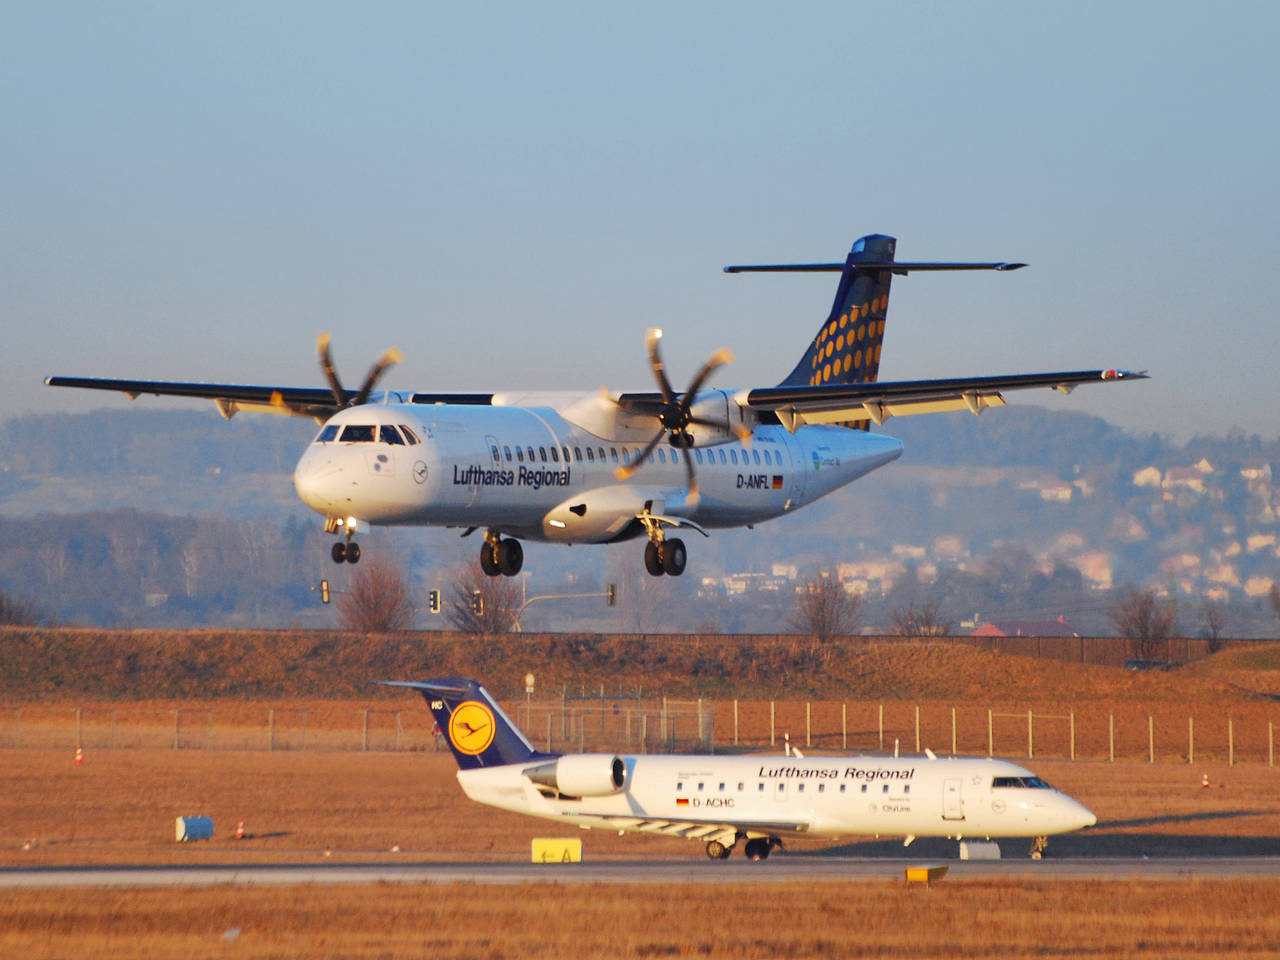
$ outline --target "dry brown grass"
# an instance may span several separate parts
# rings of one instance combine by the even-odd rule
[[[1280,940],[1279,883],[1270,880],[1134,882],[944,881],[927,889],[887,883],[635,887],[531,885],[518,888],[398,885],[335,888],[151,890],[9,893],[0,904],[0,955],[31,960],[84,956],[118,958],[280,958],[726,957],[745,958],[817,957],[1001,958],[1058,955],[1104,958],[1232,958],[1273,956]]]

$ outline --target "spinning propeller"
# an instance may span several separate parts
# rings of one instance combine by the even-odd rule
[[[724,422],[693,416],[692,407],[698,393],[711,374],[718,367],[733,361],[733,354],[726,348],[718,349],[708,358],[683,394],[675,394],[666,375],[658,346],[663,331],[658,328],[649,328],[646,332],[646,344],[651,366],[660,391],[662,402],[655,415],[660,424],[659,430],[649,441],[631,465],[625,465],[615,469],[615,477],[625,481],[637,472],[665,434],[673,447],[688,450],[694,446],[694,439],[687,429],[691,425],[698,425],[721,431],[728,425]],[[698,483],[692,459],[686,453],[683,460],[688,478],[690,504],[698,500]],[[748,442],[752,432],[743,425],[729,425],[741,441]]]
[[[388,368],[403,359],[403,354],[396,348],[391,348],[383,352],[370,370],[355,397],[349,400],[335,369],[330,352],[330,335],[326,332],[319,335],[317,343],[321,366],[333,395],[336,404],[339,409],[366,403],[375,385]]]

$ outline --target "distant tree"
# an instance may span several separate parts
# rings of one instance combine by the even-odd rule
[[[1280,585],[1273,583],[1269,592],[1269,599],[1272,607],[1277,616],[1280,617]]]
[[[816,571],[802,580],[797,587],[795,606],[787,624],[788,628],[812,636],[820,642],[855,633],[858,629],[861,598],[846,591],[842,583],[831,571]]]
[[[928,601],[918,605],[914,604],[893,611],[890,616],[893,635],[908,637],[925,637],[952,636],[955,631],[954,621],[942,615],[938,601]]]
[[[1176,602],[1170,597],[1160,599],[1152,589],[1129,588],[1120,595],[1109,612],[1113,624],[1120,636],[1132,639],[1135,643],[1137,655],[1144,659],[1153,659],[1162,652],[1168,640],[1176,634]]]
[[[451,628],[461,632],[492,635],[511,632],[521,607],[521,589],[517,579],[502,576],[492,577],[485,574],[477,561],[459,568],[455,574],[451,591],[452,599],[445,611],[446,620]],[[475,599],[478,593],[481,603],[481,612],[475,610]]]
[[[0,625],[28,626],[37,624],[42,618],[34,606],[27,601],[12,595],[0,588]]]
[[[375,556],[360,564],[355,573],[349,590],[340,599],[338,605],[338,619],[344,629],[358,632],[385,633],[408,629],[413,625],[417,610],[402,570],[387,559]]]
[[[1207,599],[1200,607],[1200,618],[1202,627],[1201,636],[1208,641],[1209,653],[1217,653],[1222,647],[1222,635],[1225,629],[1228,615],[1226,605]]]

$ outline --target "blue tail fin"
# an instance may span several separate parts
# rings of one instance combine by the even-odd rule
[[[550,756],[537,751],[505,713],[485,687],[474,679],[461,677],[444,677],[421,682],[384,682],[384,685],[406,687],[418,690],[426,701],[459,766],[463,770],[528,762]]]
[[[1021,268],[1026,264],[1005,262],[901,262],[895,260],[896,239],[888,235],[873,234],[857,239],[844,263],[741,265],[724,267],[728,273],[763,272],[839,272],[841,276],[831,311],[797,365],[779,385],[789,387],[871,383],[877,380],[892,276],[918,272],[986,270],[1009,271]]]
[[[780,386],[868,383],[877,379],[892,274],[884,265],[893,261],[896,244],[894,237],[875,234],[857,239],[841,270],[841,275],[831,312],[793,371],[781,382]]]

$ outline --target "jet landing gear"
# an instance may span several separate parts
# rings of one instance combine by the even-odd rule
[[[744,849],[744,855],[750,860],[757,862],[767,859],[771,851],[782,846],[781,841],[775,837],[758,837],[747,840]],[[721,860],[728,859],[732,854],[735,844],[732,840],[727,843],[720,839],[713,839],[706,842],[706,852],[708,857],[713,860]]]
[[[523,562],[523,550],[519,541],[509,538],[504,539],[496,532],[491,530],[486,533],[480,554],[480,564],[484,573],[489,576],[515,576],[520,572]]]
[[[684,543],[679,539],[662,540],[656,543],[652,541],[646,545],[644,557],[645,568],[650,575],[655,576],[669,575],[678,576],[683,573],[686,565],[687,553]]]
[[[1038,860],[1042,859],[1044,852],[1047,847],[1047,836],[1036,836],[1033,840],[1030,852],[1031,859]]]

